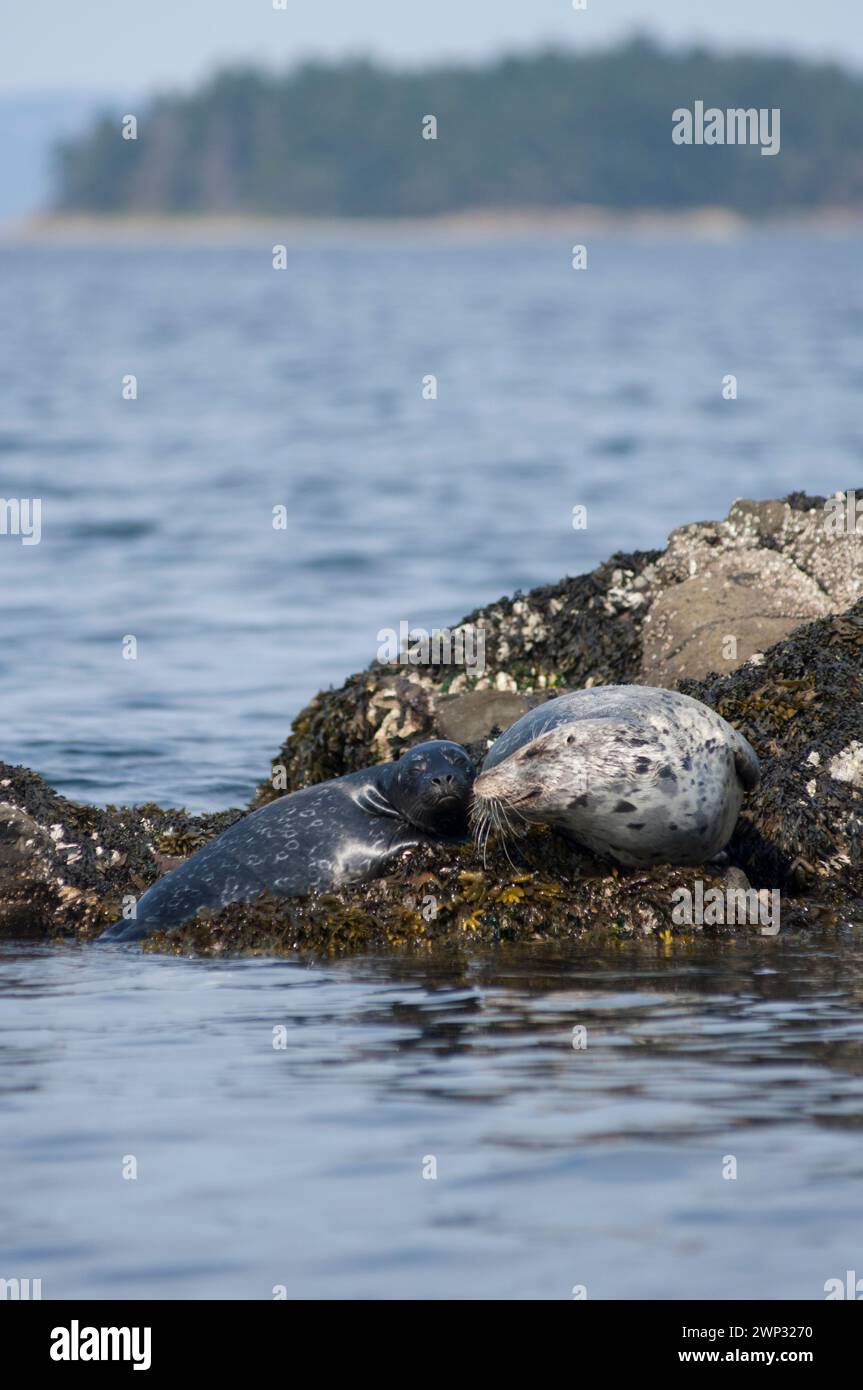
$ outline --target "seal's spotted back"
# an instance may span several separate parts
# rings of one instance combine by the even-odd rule
[[[509,829],[519,820],[552,824],[594,853],[624,864],[701,863],[717,854],[729,841],[746,791],[758,784],[758,758],[748,742],[713,710],[691,698],[670,690],[633,686],[612,686],[585,690],[553,700],[525,715],[499,738],[490,751],[475,787],[476,814],[482,829],[490,819]]]

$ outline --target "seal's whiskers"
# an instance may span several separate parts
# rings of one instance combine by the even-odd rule
[[[482,852],[484,867],[487,863],[487,848],[490,835],[494,830],[508,861],[513,868],[517,868],[510,855],[507,842],[522,837],[529,822],[508,799],[489,797],[474,802],[471,812],[471,819],[477,844]],[[511,817],[511,812],[523,825],[515,824]]]

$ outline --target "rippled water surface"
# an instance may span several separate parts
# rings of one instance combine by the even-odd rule
[[[578,946],[504,949],[459,960],[374,959],[321,965],[298,962],[213,963],[133,956],[112,949],[5,948],[0,955],[0,1047],[3,1057],[0,1210],[4,1270],[42,1279],[44,1296],[268,1297],[282,1284],[290,1297],[567,1298],[582,1284],[590,1297],[823,1298],[823,1283],[861,1265],[863,1185],[863,928],[819,939],[754,941],[692,950],[624,945],[612,954]],[[122,1160],[137,1158],[137,1180],[122,1179]],[[586,1049],[573,1049],[573,1028],[586,1028]],[[284,1027],[287,1046],[273,1048],[274,1030]],[[730,1156],[737,1161],[737,1178],[722,1177]]]
[[[863,298],[859,240],[769,232],[722,242],[592,240],[588,272],[572,271],[568,244],[292,247],[287,272],[272,271],[270,245],[240,250],[0,248],[0,474],[3,495],[42,498],[44,539],[35,547],[0,538],[2,757],[35,766],[64,791],[97,801],[147,800],[205,809],[246,802],[297,711],[316,690],[368,664],[383,627],[445,625],[505,593],[584,571],[619,549],[661,546],[672,526],[724,514],[733,498],[852,486],[862,478]],[[138,400],[123,401],[120,383],[130,373],[138,378]],[[421,382],[428,373],[438,377],[438,400],[422,400]],[[723,402],[722,379],[738,376],[739,398]],[[572,508],[588,506],[588,529],[572,530]],[[122,639],[138,638],[138,661],[123,660]],[[273,530],[272,508],[287,507],[287,530]]]
[[[834,489],[862,479],[863,296],[857,240],[771,232],[721,242],[594,240],[587,274],[570,270],[568,245],[292,247],[287,273],[272,272],[269,247],[229,250],[0,248],[0,492],[43,499],[43,540],[37,547],[0,537],[2,758],[35,766],[66,793],[103,802],[151,800],[206,809],[245,801],[304,701],[373,657],[380,627],[449,622],[503,593],[581,571],[618,549],[660,545],[671,526],[724,513],[733,497]],[[700,945],[535,946],[455,957],[221,962],[164,959],[100,947],[0,946],[0,1278],[42,1278],[44,1296],[269,1297],[279,1284],[292,1296],[564,1298],[583,1284],[591,1297],[823,1297],[824,1281],[863,1267],[863,927]],[[721,401],[722,376],[738,375],[739,400]],[[572,506],[588,504],[588,530],[572,531]],[[125,374],[138,376],[138,401],[120,399]],[[439,400],[422,400],[421,379],[438,376]],[[124,636],[138,637],[138,661],[121,659]],[[272,529],[272,507],[287,507],[287,530]],[[125,1156],[137,1160],[137,1179],[122,1178]]]

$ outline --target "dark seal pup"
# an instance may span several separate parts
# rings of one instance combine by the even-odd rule
[[[730,840],[745,793],[757,786],[760,776],[758,758],[747,740],[708,706],[671,690],[633,686],[596,687],[556,698],[524,715],[493,744],[475,786],[475,817],[480,838],[493,826],[506,834],[519,820],[550,824],[601,857],[631,866],[661,863],[700,864],[717,855]]]
[[[100,939],[127,942],[141,939],[151,931],[178,926],[194,917],[199,909],[252,900],[265,890],[283,896],[298,896],[363,881],[381,874],[390,858],[407,847],[465,836],[474,769],[467,752],[455,742],[436,740],[417,745],[399,759],[303,789],[272,802],[239,821],[151,886],[138,901],[136,919],[116,922]]]

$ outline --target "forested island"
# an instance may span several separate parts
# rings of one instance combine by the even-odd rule
[[[62,212],[390,217],[425,216],[475,209],[530,209],[589,204],[618,211],[722,206],[750,216],[863,205],[863,78],[829,63],[812,64],[781,56],[718,55],[703,48],[672,52],[640,37],[611,49],[586,53],[545,51],[474,66],[446,65],[402,73],[359,60],[336,64],[308,63],[282,74],[237,68],[220,72],[194,93],[158,97],[134,114],[136,138],[124,138],[120,116],[106,113],[85,135],[57,149],[55,207]],[[675,144],[672,112],[700,102],[708,107],[781,111],[781,150],[767,160],[757,144]]]

